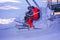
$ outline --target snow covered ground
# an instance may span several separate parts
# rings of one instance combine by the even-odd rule
[[[41,19],[37,21],[36,22],[34,21],[34,25],[35,25],[35,27],[41,28],[41,29],[32,29],[32,30],[28,30],[28,29],[22,29],[22,30],[18,30],[18,29],[16,29],[15,25],[17,24],[14,20],[12,23],[9,24],[0,24],[0,40],[60,40],[60,19],[55,19],[54,21],[50,21],[48,19],[50,17],[50,13],[54,12],[48,8],[47,8],[47,3],[45,2],[45,0],[43,0],[42,1],[40,0],[40,1],[37,1],[40,7],[42,15]],[[28,6],[27,3],[25,2],[25,0],[22,0],[21,1],[19,0],[19,1],[16,0],[15,1],[13,0],[13,1],[7,1],[7,0],[6,1],[0,1],[1,3],[0,3],[0,19],[9,19],[9,18],[16,18],[16,20],[22,21],[23,22],[24,20],[23,20],[23,17],[24,17],[25,13],[27,11],[27,6]],[[34,4],[31,4],[34,5]],[[16,7],[13,6],[16,6]],[[6,1],[7,1],[7,2]],[[17,1],[17,2],[16,1]],[[23,3],[24,2],[24,3]],[[32,2],[31,2],[32,3]],[[17,8],[16,8],[17,7]]]

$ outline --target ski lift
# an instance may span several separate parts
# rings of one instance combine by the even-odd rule
[[[25,1],[27,2],[29,6],[28,5],[28,9],[33,9],[36,13],[36,11],[38,12],[39,10],[38,16],[38,20],[40,17],[40,13],[41,15],[39,5],[37,4],[35,0],[32,0],[37,7],[31,5],[28,0]],[[34,10],[34,9],[35,9],[35,10]]]
[[[46,0],[48,1],[48,5],[46,5],[50,8],[49,9],[54,11],[53,14],[53,16],[52,14],[50,20],[57,19],[55,18],[60,18],[60,0]]]
[[[18,22],[19,24],[16,24],[16,28],[18,28],[18,29],[29,29],[29,25],[24,22],[20,22],[15,20],[16,22]],[[34,3],[36,4],[37,7],[31,5],[28,0],[25,1],[28,3],[29,6],[28,6],[28,10],[33,9],[34,10],[36,8],[39,10],[39,17],[38,17],[38,20],[40,18],[40,10],[38,4],[33,0]],[[36,28],[34,27],[34,29],[40,29],[40,28]],[[17,27],[18,25],[19,27]],[[21,25],[20,24],[21,23]],[[36,10],[35,11],[36,11]],[[22,26],[22,27],[21,26]]]

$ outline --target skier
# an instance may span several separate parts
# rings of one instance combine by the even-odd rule
[[[34,24],[33,26],[33,21],[32,17],[33,15],[33,11],[32,11],[34,7],[28,7],[28,11],[29,10],[26,14],[24,18],[26,24],[28,24],[30,28],[33,28]]]
[[[26,14],[24,18],[25,19],[25,23],[29,25],[30,28],[34,28],[33,22],[34,20],[38,20],[39,18],[40,17],[38,12],[39,12],[38,8],[31,6],[32,7],[28,7],[28,11],[29,10]]]
[[[39,13],[40,10],[36,7],[34,7],[33,12],[34,13],[33,18],[34,20],[38,20],[40,17],[40,11]]]

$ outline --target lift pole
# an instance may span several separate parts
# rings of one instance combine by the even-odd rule
[[[40,8],[38,4],[37,4],[35,0],[33,0],[33,1],[38,8]]]
[[[57,0],[57,4],[58,4],[58,0]]]
[[[28,0],[25,1],[27,2],[30,7],[31,5]]]

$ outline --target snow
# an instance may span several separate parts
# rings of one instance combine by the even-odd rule
[[[3,24],[0,24],[0,40],[60,40],[60,21],[59,21],[60,19],[56,19],[53,21],[49,21],[48,18],[50,18],[51,17],[51,13],[53,13],[53,11],[48,8],[47,8],[47,6],[44,5],[47,4],[46,2],[45,3],[43,3],[40,0],[41,4],[43,4],[43,5],[40,5],[41,10],[40,8],[42,15],[41,19],[38,20],[38,21],[34,21],[34,25],[35,25],[35,27],[42,28],[42,29],[32,29],[32,30],[28,30],[28,29],[22,29],[22,30],[17,29],[15,26],[16,24],[18,24],[18,23],[16,23],[15,21],[9,24],[5,24],[3,25]],[[21,21],[23,22],[24,21],[23,19],[26,11],[27,11],[27,3],[25,2],[25,0],[21,0],[22,2],[24,2],[22,6],[21,4],[17,5],[18,3],[16,5],[22,9],[18,9],[18,10],[0,10],[0,19],[9,19],[9,18],[16,18],[16,20]],[[3,4],[6,5],[6,4]],[[45,1],[43,0],[43,1]],[[26,4],[25,4],[26,3]],[[40,4],[40,3],[39,3]],[[1,6],[1,5],[0,5]],[[25,6],[26,6],[26,7]]]

